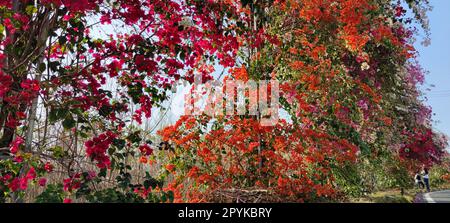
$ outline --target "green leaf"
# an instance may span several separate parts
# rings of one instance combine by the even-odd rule
[[[65,151],[64,150],[61,146],[57,146],[53,147],[47,150],[51,151],[54,158],[63,158],[66,154],[67,156],[67,152]]]
[[[49,65],[48,65],[51,70],[54,71],[58,71],[58,67],[60,66],[60,62],[56,61],[49,62]]]
[[[127,137],[127,141],[128,140],[133,143],[138,143],[142,141],[142,138],[140,136],[141,131],[136,131],[132,133]]]
[[[173,191],[169,191],[167,192],[168,198],[170,203],[173,203],[174,199],[174,195]]]
[[[51,109],[49,113],[49,122],[52,123],[56,122],[58,118],[57,114],[57,110],[55,109]]]
[[[113,108],[111,106],[107,105],[103,105],[99,110],[99,114],[104,117],[107,117],[113,110]]]
[[[39,11],[38,10],[34,5],[28,5],[25,10],[27,15],[31,15]]]
[[[126,145],[126,141],[123,139],[115,139],[113,140],[113,144],[116,148],[117,147],[118,150],[122,150],[125,146]]]
[[[62,123],[63,127],[67,130],[67,129],[71,129],[75,127],[76,122],[70,114],[67,118],[66,117]]]
[[[50,110],[49,115],[49,120],[52,124],[64,118],[66,118],[68,111],[67,109],[55,108],[54,108]]]
[[[113,147],[109,147],[111,148],[108,148],[108,153],[111,157],[115,152],[115,149]]]
[[[36,203],[62,203],[63,201],[64,194],[63,185],[61,184],[53,185],[55,184],[49,184],[45,190],[41,194],[36,197]]]
[[[62,36],[58,37],[58,40],[60,45],[64,45],[67,41],[67,38],[65,36]]]
[[[167,201],[167,197],[165,193],[161,196],[161,202],[164,203]]]
[[[44,63],[40,63],[38,67],[39,72],[42,73],[46,70],[46,64]]]
[[[106,168],[102,168],[98,174],[99,177],[106,177],[107,173],[107,169]]]
[[[147,189],[151,187],[153,189],[154,189],[159,186],[160,187],[164,186],[162,181],[159,181],[151,176],[147,170],[145,174],[146,175],[145,178],[146,180],[144,182],[144,187]]]

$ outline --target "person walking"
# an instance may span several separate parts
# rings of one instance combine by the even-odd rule
[[[424,168],[423,173],[423,180],[425,184],[427,191],[428,192],[430,192],[429,175],[429,173],[428,168]]]
[[[415,185],[417,185],[419,189],[423,189],[425,186],[421,176],[420,171],[417,171],[414,177],[415,181]]]

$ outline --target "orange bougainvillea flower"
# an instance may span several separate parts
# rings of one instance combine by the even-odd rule
[[[197,166],[195,166],[191,168],[188,174],[188,177],[196,177],[198,175],[199,169]]]
[[[249,79],[247,71],[245,67],[242,67],[238,68],[234,68],[230,70],[231,75],[237,80],[239,80],[248,81]]]
[[[248,152],[251,152],[261,144],[257,142],[251,142],[248,147]]]
[[[175,168],[175,165],[173,164],[168,164],[164,167],[170,172],[173,172]]]
[[[145,164],[149,161],[148,160],[145,156],[141,156],[139,162]]]
[[[304,65],[305,66],[303,62],[301,61],[295,61],[290,64],[290,65],[293,69],[297,70],[301,70],[304,69]]]
[[[382,120],[383,121],[385,125],[390,126],[392,125],[392,119],[388,117],[383,117]]]

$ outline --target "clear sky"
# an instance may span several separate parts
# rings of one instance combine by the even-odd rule
[[[431,45],[427,47],[422,46],[419,44],[415,45],[420,54],[420,62],[424,69],[428,70],[430,73],[426,78],[425,89],[431,85],[436,85],[429,91],[425,91],[426,95],[428,98],[428,103],[433,109],[434,114],[433,119],[437,122],[433,126],[438,130],[450,136],[450,52],[450,0],[430,0],[431,4],[434,8],[429,14],[430,25],[431,29]],[[419,38],[417,42],[421,42]]]

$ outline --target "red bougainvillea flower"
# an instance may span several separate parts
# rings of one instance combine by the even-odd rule
[[[116,134],[115,134],[110,131],[105,132],[107,133],[103,133],[98,136],[93,138],[93,139],[88,141],[85,143],[87,156],[96,161],[97,161],[97,166],[100,168],[109,168],[111,163],[110,159],[106,154],[107,151],[109,147],[113,140],[117,137]]]
[[[78,173],[73,176],[65,179],[63,181],[63,189],[70,192],[79,188],[80,188],[81,184],[80,178],[81,174]]]
[[[34,167],[31,167],[28,172],[26,176],[26,178],[31,179],[35,179],[36,177],[36,172]]]
[[[45,171],[50,172],[48,173],[52,172],[54,167],[53,166],[50,162],[46,162],[44,166]]]
[[[16,154],[18,152],[20,145],[22,145],[24,143],[24,139],[22,137],[18,136],[11,144],[11,145],[10,149],[11,153]]]
[[[145,144],[140,146],[139,145],[139,150],[140,150],[142,154],[148,156],[153,154],[153,150],[149,145]]]
[[[19,178],[15,178],[13,179],[12,179],[10,183],[7,185],[9,189],[13,192],[17,191],[19,188],[20,184],[20,180]]]
[[[16,155],[13,160],[18,163],[22,163],[24,160],[22,155]]]
[[[41,178],[38,180],[38,184],[43,187],[46,185],[47,181],[47,179],[45,178]]]

